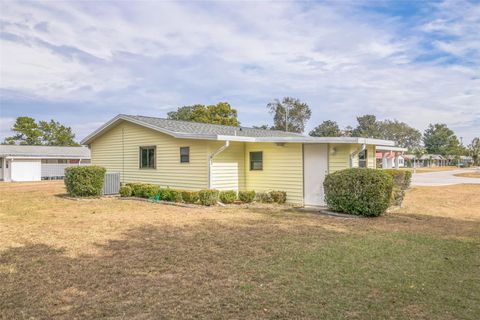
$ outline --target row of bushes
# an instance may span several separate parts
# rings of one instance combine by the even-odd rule
[[[369,216],[378,216],[386,211],[390,205],[401,205],[405,194],[405,190],[410,186],[411,180],[411,172],[407,171],[393,169],[389,170],[380,170],[364,168],[352,168],[343,170],[327,175],[324,182],[325,196],[325,200],[329,208],[335,211],[351,214]]]
[[[390,204],[392,205],[399,206],[402,204],[405,195],[405,191],[410,187],[412,175],[410,171],[394,169],[386,169],[382,170],[392,177],[393,181],[393,186]]]
[[[260,202],[271,203],[276,203],[283,204],[286,200],[286,192],[282,191],[272,191],[264,193],[257,193],[254,191],[239,191],[238,194],[235,190],[220,191],[213,189],[206,189],[198,191],[193,191],[179,190],[167,188],[162,188],[159,186],[151,184],[139,183],[128,183],[120,188],[120,195],[123,197],[127,197],[132,196],[144,198],[151,198],[159,195],[160,200],[171,202],[183,202],[192,204],[199,203],[208,206],[214,205],[219,201],[225,204],[231,204],[238,200],[244,203],[250,203],[256,200]]]

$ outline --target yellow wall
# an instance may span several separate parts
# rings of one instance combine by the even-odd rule
[[[211,171],[211,178],[212,188],[220,190],[245,190],[245,161],[244,157],[245,153],[245,143],[241,142],[231,142],[229,147],[213,158]],[[213,153],[226,143],[222,141],[209,142],[209,154]]]
[[[350,154],[361,149],[361,144],[329,144],[329,174],[339,170],[345,169],[350,167]],[[376,168],[375,153],[375,145],[367,145],[367,168]],[[358,153],[353,160],[353,167],[358,167]]]
[[[287,203],[303,204],[303,151],[301,143],[287,143],[283,146],[278,146],[273,143],[245,143],[245,169],[246,174],[245,187],[248,190],[254,190],[257,192],[264,192],[270,190],[281,190],[287,192]],[[249,155],[251,151],[263,151],[263,170],[250,170]]]
[[[207,141],[187,139],[177,139],[150,129],[123,121],[96,139],[91,144],[91,150],[92,164],[106,167],[108,172],[120,172],[122,182],[144,182],[181,189],[199,190],[208,187],[208,148]],[[139,169],[139,146],[157,146],[156,153],[156,169]],[[180,153],[179,148],[190,146],[190,163],[180,163]]]

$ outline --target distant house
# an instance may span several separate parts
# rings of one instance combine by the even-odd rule
[[[90,150],[85,147],[67,147],[45,146],[7,145],[0,145],[0,180],[7,181],[39,181],[45,179],[62,179],[64,176],[64,168],[71,166],[86,165],[90,164]]]
[[[382,169],[400,168],[405,166],[405,159],[403,153],[408,150],[406,148],[398,147],[376,146],[376,159]]]
[[[188,122],[141,116],[118,115],[80,142],[91,148],[92,164],[105,167],[108,172],[119,172],[122,182],[145,182],[178,189],[196,190],[210,188],[221,190],[254,190],[261,193],[270,190],[283,190],[287,192],[288,203],[311,205],[324,205],[323,181],[327,173],[350,167],[364,167],[375,168],[375,145],[394,146],[394,141],[348,137],[312,137],[289,132]]]

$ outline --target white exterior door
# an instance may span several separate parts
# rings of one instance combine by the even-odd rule
[[[325,177],[328,172],[328,144],[304,144],[304,203],[308,206],[321,206],[325,205],[324,196],[324,189],[323,184]]]
[[[10,162],[11,167],[10,171],[11,175],[11,181],[41,181],[41,160],[25,160],[15,159]]]

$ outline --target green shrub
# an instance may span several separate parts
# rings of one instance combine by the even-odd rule
[[[410,171],[394,169],[385,169],[383,171],[392,176],[393,180],[394,186],[392,193],[391,202],[392,205],[400,206],[403,201],[406,189],[410,186],[412,173]]]
[[[254,201],[256,196],[256,195],[255,191],[251,190],[253,191],[239,191],[238,197],[240,201],[246,203],[250,203]]]
[[[230,204],[234,202],[237,198],[237,196],[236,192],[232,190],[227,190],[229,191],[221,191],[219,194],[219,198],[222,203],[226,204]]]
[[[357,215],[372,216],[378,216],[385,212],[389,206],[393,187],[393,180],[391,176],[383,170],[370,169],[366,168],[352,168],[335,172],[327,175],[324,181],[325,196],[325,200],[329,208],[335,211],[340,212]]]
[[[83,167],[80,166],[76,167],[69,167],[65,169],[65,176],[64,181],[67,191],[70,196],[77,197],[100,196],[102,195],[102,191],[106,169],[102,167],[96,166],[85,166]]]
[[[194,191],[181,191],[181,195],[184,202],[192,204],[198,202],[199,198],[198,192]]]
[[[395,185],[393,186],[390,204],[396,206],[400,206],[402,203],[405,195],[405,191],[399,187]]]
[[[267,192],[260,192],[262,193],[257,193],[256,196],[257,201],[264,203],[272,203],[274,202],[274,198],[273,200],[271,193]]]
[[[285,191],[269,191],[270,195],[273,201],[274,202],[279,204],[283,204],[287,201],[286,200],[287,195]]]
[[[181,191],[172,189],[171,192],[171,201],[176,202],[182,202],[183,198],[182,196],[182,192]]]
[[[158,192],[160,193],[160,199],[163,201],[172,202],[174,201],[173,192],[172,194],[172,189],[168,188],[160,188]]]
[[[150,184],[144,184],[141,188],[141,194],[140,196],[144,198],[148,198],[155,197],[160,191],[160,187],[156,185]]]
[[[410,186],[411,185],[412,173],[411,171],[406,171],[405,175],[404,184],[404,190],[408,189]]]
[[[219,191],[214,189],[205,189],[199,191],[199,202],[203,205],[209,206],[214,205],[218,202],[219,198]]]
[[[132,194],[132,188],[129,186],[125,185],[120,187],[119,192],[122,198],[123,197],[130,197]]]
[[[132,195],[136,197],[143,197],[143,186],[146,184],[140,183],[127,183],[126,186],[128,186],[132,188]]]

